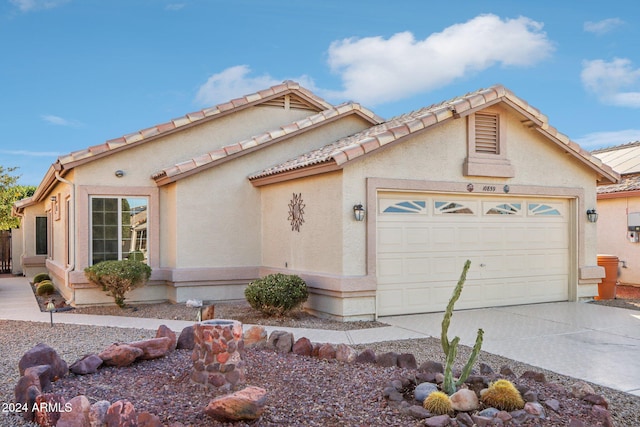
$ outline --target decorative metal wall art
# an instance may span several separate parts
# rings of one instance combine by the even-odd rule
[[[288,219],[291,223],[292,231],[300,231],[300,227],[303,222],[304,224],[304,211],[305,205],[302,199],[301,193],[293,193],[293,196],[289,204],[289,214]]]

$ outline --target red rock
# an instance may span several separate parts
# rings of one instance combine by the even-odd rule
[[[163,427],[163,424],[158,416],[148,412],[144,412],[140,414],[139,413],[137,421],[138,422],[137,427]]]
[[[149,360],[164,357],[170,350],[171,345],[172,345],[170,337],[159,337],[161,338],[156,338],[139,341],[128,343],[129,346],[135,347],[141,349],[144,353],[137,359],[145,360]]]
[[[311,356],[313,351],[313,345],[309,339],[303,336],[294,343],[292,348],[292,352],[298,355],[305,356]]]
[[[36,397],[34,406],[30,409],[34,409],[34,422],[43,427],[51,427],[56,426],[61,414],[65,407],[65,403],[64,399],[61,395],[53,394],[42,394]]]
[[[51,389],[51,381],[52,377],[51,372],[51,365],[39,365],[37,366],[33,366],[26,369],[24,375],[27,376],[34,376],[38,378],[41,391],[45,392]]]
[[[336,352],[335,356],[336,360],[348,363],[354,363],[357,357],[357,352],[351,347],[345,344],[339,344],[336,348]]]
[[[318,351],[318,356],[316,356],[320,359],[327,359],[327,360],[336,358],[336,350],[334,346],[329,343],[325,343],[320,346],[320,347]]]
[[[29,408],[35,402],[35,398],[40,395],[42,391],[39,378],[35,372],[29,371],[27,375],[23,375],[18,381],[18,382],[14,388],[14,392],[15,402],[21,404],[29,403]]]
[[[178,349],[185,349],[192,350],[194,347],[194,330],[193,326],[188,326],[183,329],[179,335],[176,347]]]
[[[372,363],[372,364],[376,362],[376,356],[375,352],[371,349],[365,349],[357,356],[356,361],[358,363]]]
[[[137,414],[132,403],[126,400],[119,400],[112,404],[107,411],[105,419],[107,426],[128,427],[137,427]]]
[[[105,422],[107,412],[110,406],[110,402],[105,400],[101,400],[96,402],[92,404],[89,413],[90,426],[102,426],[106,425],[106,420]]]
[[[172,350],[176,349],[177,343],[177,337],[175,332],[165,325],[160,325],[156,333],[156,338],[166,337],[170,338],[171,342],[169,349]]]
[[[43,343],[40,343],[25,353],[20,360],[18,365],[21,377],[24,374],[25,370],[29,367],[41,365],[51,365],[51,380],[64,377],[68,372],[68,365],[63,359],[59,357],[57,353],[54,349]]]
[[[229,420],[233,421],[248,420],[254,420],[260,417],[264,410],[264,406],[266,402],[266,390],[258,387],[250,386],[240,391],[224,396],[218,397],[210,401],[205,410],[206,415],[219,420]]]
[[[91,425],[90,416],[91,404],[86,396],[80,395],[82,396],[77,396],[70,400],[64,410],[60,414],[60,418],[56,426],[59,427],[90,427]]]
[[[130,364],[145,353],[142,349],[125,344],[117,344],[117,343],[109,346],[98,355],[103,361],[104,365],[121,367],[130,365]]]
[[[103,361],[98,355],[94,354],[89,354],[91,355],[86,355],[72,364],[69,368],[71,372],[77,375],[83,375],[92,374],[97,372],[98,368],[103,362]]]

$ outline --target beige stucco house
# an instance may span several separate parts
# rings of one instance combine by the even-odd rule
[[[602,185],[598,187],[597,205],[598,219],[598,253],[617,256],[620,260],[619,281],[624,284],[640,285],[640,220],[640,141],[626,144],[594,151],[593,154],[611,167],[621,175],[621,181],[616,184]]]
[[[15,213],[22,218],[23,254],[20,261],[27,276],[46,268],[63,294],[76,305],[111,302],[100,290],[87,283],[83,268],[102,259],[141,257],[154,269],[151,282],[131,294],[128,301],[185,301],[190,298],[219,300],[243,298],[244,285],[254,278],[275,272],[298,274],[307,281],[311,295],[306,307],[315,313],[345,320],[371,319],[383,315],[443,311],[466,258],[473,262],[458,308],[467,308],[589,298],[597,294],[597,285],[604,274],[596,259],[596,225],[587,222],[585,212],[596,207],[596,184],[619,182],[617,173],[550,126],[545,116],[501,85],[484,89],[386,121],[355,102],[333,106],[292,81],[280,85],[62,157],[51,166],[33,197],[16,203]],[[364,208],[364,220],[356,221],[355,208]]]

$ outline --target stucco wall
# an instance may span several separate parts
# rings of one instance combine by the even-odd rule
[[[620,268],[620,275],[619,279],[621,283],[640,285],[640,243],[631,243],[627,237],[627,213],[640,212],[640,197],[624,197],[622,198],[602,199],[598,200],[598,205],[597,209],[599,216],[597,225],[598,233],[598,253],[603,254],[616,255],[621,261],[625,261],[626,268]]]

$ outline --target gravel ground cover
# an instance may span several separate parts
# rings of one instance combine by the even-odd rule
[[[412,373],[395,368],[384,368],[372,365],[353,365],[291,355],[280,355],[268,350],[249,350],[247,354],[247,384],[265,387],[269,394],[267,408],[261,420],[249,425],[262,426],[402,426],[425,425],[388,405],[381,390],[394,378]],[[56,390],[69,399],[80,393],[87,395],[92,402],[101,399],[112,401],[125,398],[131,400],[139,411],[147,410],[160,416],[166,425],[178,420],[185,426],[217,426],[228,425],[203,417],[202,410],[214,394],[203,395],[188,380],[191,364],[189,351],[175,351],[165,358],[137,363],[128,368],[103,368],[97,374],[83,377],[69,376],[55,384]],[[50,345],[70,364],[86,354],[99,352],[114,342],[128,342],[154,337],[156,332],[147,330],[60,324],[8,321],[0,321],[0,335],[2,362],[0,366],[0,402],[13,402],[13,389],[19,377],[18,361],[25,352],[40,342]],[[377,353],[389,351],[414,354],[419,363],[429,360],[444,362],[439,339],[429,339],[395,341],[355,346],[356,350],[371,348]],[[593,385],[596,392],[606,398],[616,426],[640,426],[640,397]],[[557,387],[538,384],[530,384],[540,393],[559,398],[562,414],[530,425],[564,426],[572,416],[585,421],[585,425],[600,425],[565,393],[557,394]],[[508,366],[518,375],[530,369],[545,374],[548,384],[559,384],[566,388],[575,383],[577,379],[560,375],[482,351],[478,363],[485,363],[497,371],[504,365]],[[0,426],[28,425],[19,416],[1,413]],[[304,317],[287,321],[294,327],[320,327],[317,323],[307,324]],[[180,310],[192,317],[195,309],[175,304],[170,310]],[[461,346],[458,360],[465,361],[470,349]],[[154,304],[134,311],[149,310],[144,316],[152,316]],[[226,317],[228,313],[216,306],[216,317]],[[155,314],[161,318],[167,315],[163,306]],[[616,305],[611,300],[596,302],[605,305]],[[326,322],[315,318],[309,322]],[[122,315],[131,315],[122,310]]]

